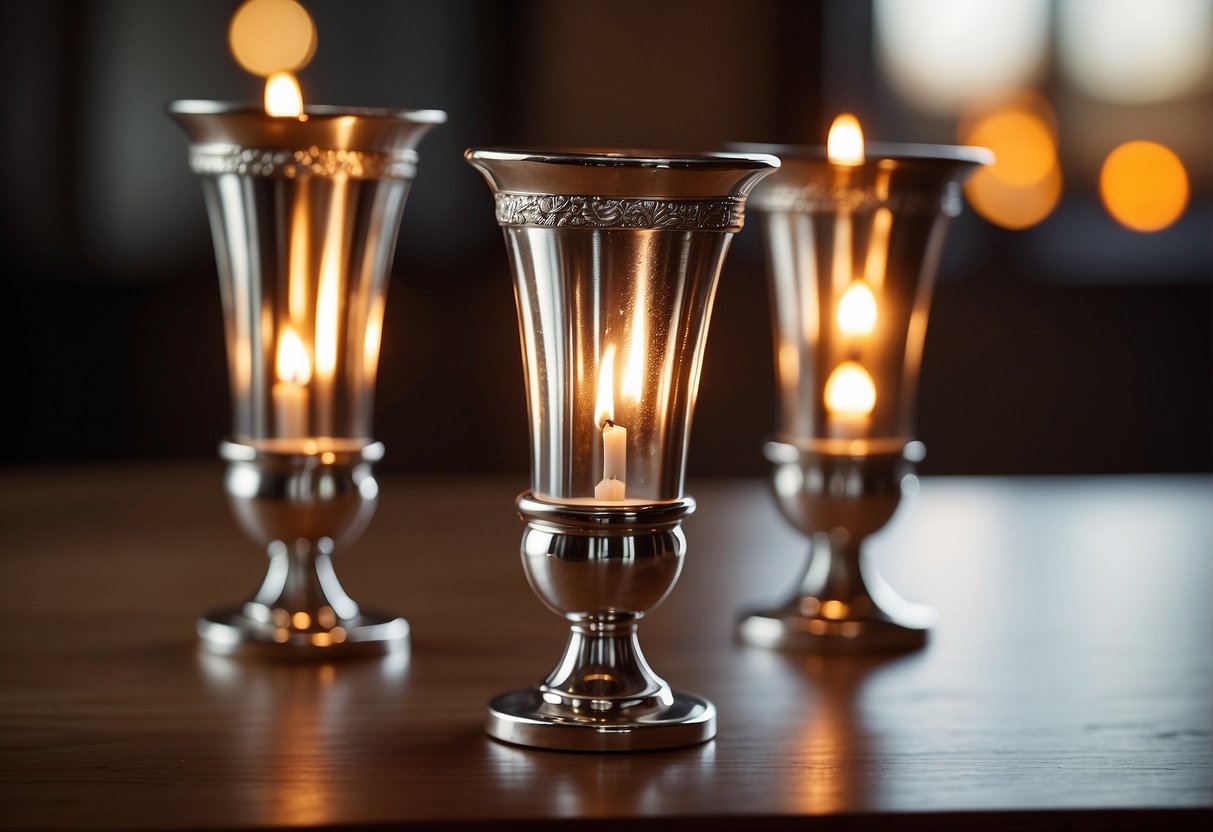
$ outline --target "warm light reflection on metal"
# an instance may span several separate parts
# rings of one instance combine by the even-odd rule
[[[639,402],[643,392],[643,374],[646,363],[646,356],[648,336],[646,323],[647,317],[647,281],[642,281],[638,274],[636,292],[634,296],[632,314],[630,319],[631,335],[628,360],[624,370],[620,392],[634,402]]]
[[[294,0],[247,0],[238,7],[229,24],[228,41],[233,57],[242,68],[253,75],[266,76],[279,71],[299,71],[311,61],[317,45],[317,34],[312,18],[303,6]]]
[[[385,308],[385,299],[383,295],[378,295],[373,299],[367,318],[363,349],[363,383],[368,389],[372,388],[376,377],[382,337],[382,327]]]
[[[858,337],[871,334],[875,328],[878,312],[876,299],[869,285],[864,280],[856,280],[851,283],[838,302],[836,317],[840,331],[845,335],[852,337]]]
[[[1106,209],[1122,225],[1135,231],[1150,232],[1162,230],[1175,222],[1184,212],[1189,198],[1189,183],[1184,165],[1175,153],[1163,145],[1148,141],[1131,141],[1116,148],[1105,160],[1100,173],[1100,194]]]
[[[873,213],[869,246],[864,268],[864,279],[871,288],[878,291],[884,283],[888,260],[889,241],[893,223],[893,213],[888,207],[880,207]],[[885,193],[882,198],[887,198],[887,183],[877,183],[885,185]]]
[[[824,398],[827,409],[832,415],[843,416],[868,416],[875,406],[877,392],[871,376],[863,366],[854,361],[844,361],[832,372],[825,385]]]
[[[301,330],[306,326],[306,317],[309,305],[308,293],[311,237],[310,232],[311,225],[308,220],[309,202],[306,191],[301,189],[299,197],[294,204],[290,226],[290,235],[288,265],[288,308],[290,320],[295,327]]]
[[[863,164],[865,157],[863,132],[858,120],[853,114],[845,113],[837,116],[831,126],[827,140],[827,155],[830,162],[837,165],[856,166]]]
[[[268,77],[265,84],[264,103],[266,114],[275,117],[300,117],[303,112],[303,103],[301,90],[294,75],[288,72],[276,72]]]
[[[833,226],[833,243],[831,267],[831,277],[835,291],[842,292],[852,281],[854,274],[852,255],[852,221],[851,212],[845,208],[840,208]]]
[[[347,182],[343,177],[334,177],[323,251],[320,264],[319,282],[317,290],[315,333],[316,374],[319,379],[332,380],[336,368],[341,314],[341,299],[344,265],[344,244],[348,212],[346,208]]]

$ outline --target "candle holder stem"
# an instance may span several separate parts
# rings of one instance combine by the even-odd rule
[[[640,647],[637,632],[641,613],[575,616],[563,657],[539,689],[545,701],[559,700],[562,706],[575,709],[588,702],[598,714],[623,708],[652,710],[669,706],[671,700],[669,686],[651,670]]]
[[[348,621],[359,614],[359,607],[346,593],[338,580],[332,564],[333,545],[329,538],[312,541],[300,537],[292,544],[274,540],[266,549],[270,564],[264,582],[253,599],[245,603],[244,610],[249,617],[271,622],[273,610],[331,610],[331,615]]]

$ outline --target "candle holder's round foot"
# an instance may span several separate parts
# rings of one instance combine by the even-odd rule
[[[546,696],[540,688],[529,688],[504,694],[491,700],[487,707],[486,731],[493,738],[511,744],[551,750],[597,752],[625,752],[668,749],[693,745],[712,739],[716,732],[716,708],[709,700],[688,693],[675,691],[666,701],[640,703],[604,716],[593,711],[595,701],[586,701],[583,707],[572,707],[550,694]]]
[[[410,628],[405,618],[363,611],[355,618],[326,629],[300,630],[273,626],[246,615],[240,605],[210,612],[197,621],[197,633],[204,649],[213,654],[236,657],[293,659],[321,661],[360,657],[374,657],[408,649]]]
[[[805,615],[800,602],[779,608],[753,611],[741,618],[738,628],[738,637],[744,642],[754,646],[814,653],[867,653],[912,651],[923,647],[926,643],[930,626],[935,616],[929,607],[905,602],[898,619],[885,615],[877,617],[851,617],[829,618],[819,614]]]

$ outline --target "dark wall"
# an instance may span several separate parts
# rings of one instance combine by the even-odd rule
[[[925,140],[880,108],[868,51],[838,49],[840,39],[863,44],[869,20],[832,2],[621,2],[615,3],[343,2],[305,2],[317,22],[321,47],[300,78],[307,99],[321,104],[445,108],[451,120],[423,139],[419,177],[406,210],[385,322],[375,424],[389,451],[382,470],[410,473],[525,471],[525,416],[512,290],[489,190],[460,154],[473,145],[582,144],[712,149],[733,140],[819,142],[833,112],[851,102],[880,140]],[[0,288],[0,462],[213,456],[229,424],[216,268],[199,185],[187,169],[185,136],[163,114],[171,98],[258,99],[261,82],[237,69],[226,50],[226,24],[237,3],[116,0],[102,4],[50,2],[15,7],[2,44],[9,78],[17,79],[14,113],[3,134],[3,241],[7,268]],[[1003,232],[968,211],[952,228],[935,296],[922,373],[918,432],[929,448],[924,473],[1049,473],[1213,470],[1213,218],[1207,181],[1194,182],[1192,206],[1177,227],[1144,236],[1096,220],[1097,198],[1076,187],[1056,215],[1029,232]],[[689,465],[691,474],[758,474],[767,470],[759,449],[774,420],[767,291],[754,226],[738,236],[724,270],[709,339]]]

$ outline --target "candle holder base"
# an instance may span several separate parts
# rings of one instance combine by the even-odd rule
[[[247,615],[243,605],[214,610],[197,621],[197,633],[203,646],[209,653],[239,658],[261,658],[336,659],[380,656],[408,649],[410,626],[404,618],[362,611],[353,621],[344,621],[337,625],[305,631],[274,627]]]
[[[680,574],[686,546],[680,523],[695,508],[693,499],[621,506],[557,504],[539,500],[528,493],[518,499],[519,512],[527,522],[521,547],[524,570],[533,590],[547,607],[570,621],[570,635],[562,658],[541,685],[500,695],[487,704],[486,733],[503,742],[555,750],[582,751],[638,751],[687,746],[713,738],[717,713],[710,702],[692,694],[676,692],[648,666],[637,637],[638,620],[668,594]]]
[[[926,645],[929,629],[936,616],[931,608],[909,602],[895,595],[883,595],[879,605],[871,598],[851,598],[849,603],[829,598],[824,599],[808,595],[795,597],[779,608],[754,610],[743,616],[737,629],[742,642],[755,646],[811,653],[855,653],[906,652],[918,649]],[[826,609],[841,617],[825,616]],[[841,613],[843,603],[847,612]]]
[[[890,521],[913,474],[913,461],[922,457],[920,443],[896,444],[898,451],[871,452],[869,444],[855,454],[838,453],[834,445],[769,442],[764,451],[774,466],[773,481],[780,509],[786,518],[811,539],[810,555],[790,599],[776,607],[750,611],[742,616],[737,629],[740,640],[756,646],[823,653],[905,652],[923,647],[936,615],[929,607],[907,601],[885,582],[861,546],[863,541]]]
[[[551,701],[542,686],[515,691],[496,697],[488,705],[487,733],[496,739],[512,744],[552,750],[599,752],[623,752],[666,749],[699,744],[715,736],[716,708],[708,701],[692,694],[671,691],[664,700],[655,697],[652,701],[633,704],[612,715],[595,712],[592,708],[602,700],[587,700],[579,708],[563,700]]]

